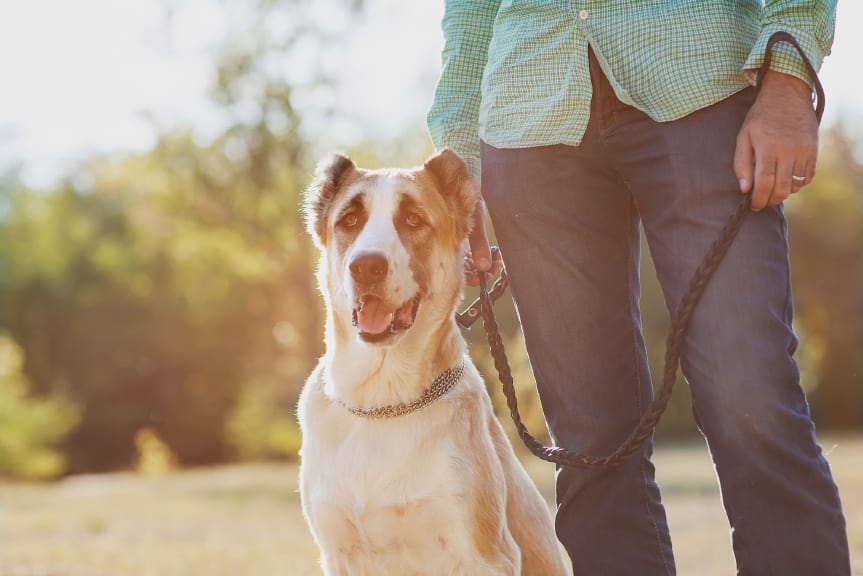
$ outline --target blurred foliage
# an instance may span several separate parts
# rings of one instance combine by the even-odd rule
[[[135,466],[135,470],[140,474],[148,476],[163,475],[175,469],[177,464],[177,457],[152,428],[142,428],[135,433],[134,442],[137,454]]]
[[[827,133],[819,160],[818,176],[812,187],[801,192],[788,206],[790,228],[794,298],[796,313],[806,338],[804,344],[809,347],[810,373],[815,387],[811,396],[812,408],[817,421],[833,428],[847,429],[863,427],[863,286],[863,160],[863,141],[853,139],[839,127]]]
[[[62,448],[72,471],[138,467],[147,469],[222,461],[233,458],[281,458],[295,455],[299,442],[293,411],[302,382],[322,350],[323,312],[312,274],[318,257],[304,232],[299,208],[302,188],[309,179],[315,154],[311,133],[326,125],[335,66],[328,48],[343,33],[361,2],[336,2],[324,26],[297,0],[257,0],[251,3],[226,2],[225,9],[237,12],[233,29],[217,55],[213,99],[222,109],[226,128],[211,141],[201,142],[191,130],[162,131],[150,152],[116,157],[93,157],[51,191],[27,190],[12,173],[0,176],[0,323],[24,353],[22,371],[31,387],[0,381],[0,469],[11,437],[49,451],[75,426]],[[813,410],[820,428],[863,427],[863,212],[863,170],[853,139],[837,129],[826,133],[817,180],[788,204],[799,331],[804,335],[805,353],[800,353]],[[498,310],[519,387],[520,406],[531,429],[539,436],[544,426],[513,308],[502,301]],[[668,316],[647,256],[642,271],[645,332],[654,374],[660,374]],[[424,135],[411,133],[396,142],[372,142],[352,154],[364,166],[415,164],[431,150]],[[686,385],[679,387],[660,428],[662,434],[688,434],[694,430]],[[468,334],[474,358],[484,371],[498,407],[503,406],[480,327]],[[63,461],[39,456],[29,448],[26,465],[53,475],[63,470]],[[79,423],[65,404],[46,399],[60,394],[81,408]]]
[[[283,458],[293,458],[299,452],[301,441],[299,428],[293,413],[296,397],[289,397],[281,391],[281,385],[277,382],[255,383],[244,388],[229,419],[227,431],[229,440],[236,453],[241,459],[248,460]]]
[[[242,382],[277,365],[292,381],[309,369],[318,341],[300,339],[288,350],[273,340],[271,329],[280,320],[314,332],[320,321],[306,273],[312,266],[297,210],[300,169],[288,162],[275,163],[282,152],[277,143],[265,153],[272,160],[272,169],[228,159],[223,149],[230,135],[202,148],[185,135],[165,136],[151,153],[114,162],[96,161],[48,196],[25,191],[14,195],[7,221],[8,285],[4,296],[10,332],[26,352],[25,369],[38,393],[63,388],[85,407],[82,422],[69,441],[73,469],[101,469],[129,465],[133,434],[142,427],[154,427],[185,464],[218,461],[230,456],[222,431]],[[256,186],[247,172],[266,171],[267,187]]]
[[[78,413],[74,406],[59,396],[32,396],[29,392],[29,384],[22,373],[22,355],[20,349],[7,335],[0,333],[0,474],[32,479],[46,479],[55,477],[65,472],[67,461],[60,448],[63,440],[78,422]]]

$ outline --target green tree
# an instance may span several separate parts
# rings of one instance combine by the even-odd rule
[[[66,470],[67,461],[62,451],[63,440],[78,421],[78,412],[69,402],[59,397],[35,397],[29,394],[29,384],[21,372],[22,366],[21,351],[8,336],[0,332],[0,474],[30,479],[45,479],[57,476]]]
[[[812,364],[807,373],[812,378],[810,400],[817,422],[825,428],[846,429],[863,427],[863,335],[863,163],[861,159],[861,144],[838,127],[826,133],[819,160],[818,175],[812,185],[799,193],[793,202],[788,203],[794,295],[796,314],[806,339],[803,344],[811,348],[808,357]]]

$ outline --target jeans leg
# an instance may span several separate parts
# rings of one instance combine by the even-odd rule
[[[683,352],[682,366],[691,388],[694,414],[710,448],[720,482],[723,502],[731,525],[734,552],[740,574],[758,576],[767,574],[846,575],[850,573],[847,540],[838,492],[816,439],[793,355],[798,343],[791,326],[792,310],[786,223],[780,206],[750,214],[697,306]],[[630,122],[620,122],[608,142],[638,206],[669,310],[675,309],[694,271],[741,198],[731,165],[736,135],[753,96],[747,90],[726,101],[675,122],[657,124],[633,114]]]
[[[532,368],[549,428],[556,443],[590,454],[606,454],[615,448],[636,424],[652,396],[638,308],[638,220],[631,197],[614,174],[601,162],[601,152],[588,143],[578,148],[563,146],[501,150],[483,144],[483,192],[504,256]],[[605,575],[673,575],[674,564],[665,515],[650,458],[652,443],[648,441],[643,450],[619,467],[608,470],[558,469],[556,532],[569,553],[576,574]]]

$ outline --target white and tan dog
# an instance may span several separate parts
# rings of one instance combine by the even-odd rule
[[[453,317],[463,289],[463,254],[478,193],[461,158],[446,148],[418,169],[362,171],[347,157],[336,155],[321,163],[305,199],[308,228],[322,252],[317,279],[327,307],[326,352],[307,381],[298,406],[303,438],[300,486],[304,514],[322,554],[323,571],[329,575],[518,575],[557,576],[565,573],[547,506],[523,469],[493,412],[482,379],[466,353],[466,346]]]

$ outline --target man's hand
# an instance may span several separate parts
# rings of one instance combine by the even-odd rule
[[[467,284],[471,286],[479,286],[479,272],[494,276],[504,267],[500,251],[490,249],[485,228],[485,208],[483,200],[478,201],[473,216],[474,222],[469,238],[469,249],[465,257],[465,273]]]
[[[765,75],[758,97],[752,106],[738,134],[734,159],[734,169],[740,184],[741,193],[752,191],[752,210],[757,211],[768,205],[777,205],[810,183],[815,174],[818,142],[818,123],[812,107],[810,86],[796,77],[769,70]]]

